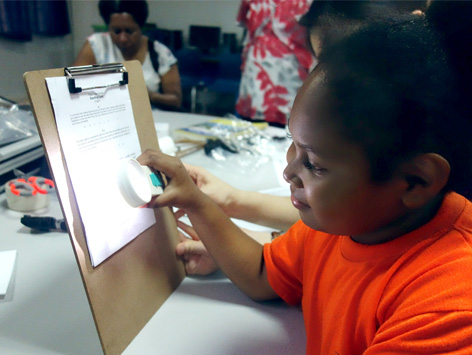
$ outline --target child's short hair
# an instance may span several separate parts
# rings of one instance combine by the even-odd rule
[[[392,14],[410,12],[416,9],[423,10],[426,8],[427,0],[365,0],[361,1],[345,0],[314,0],[309,9],[302,17],[299,22],[301,25],[311,29],[316,27],[319,31],[318,32],[322,45],[330,43],[351,33],[354,29],[371,21],[391,16]]]
[[[399,16],[395,18],[381,20],[363,27],[350,36],[325,48],[321,54],[318,70],[326,72],[325,85],[328,95],[332,98],[330,106],[331,118],[339,121],[343,135],[363,148],[370,162],[373,180],[379,182],[387,180],[399,164],[421,153],[437,153],[446,158],[451,166],[451,174],[446,188],[467,195],[472,181],[472,154],[470,134],[470,122],[456,109],[459,90],[448,56],[442,46],[438,36],[425,19],[418,16]]]

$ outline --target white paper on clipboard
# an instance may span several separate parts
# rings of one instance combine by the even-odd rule
[[[66,77],[45,78],[54,111],[57,127],[67,167],[78,205],[85,232],[86,239],[92,265],[95,267],[156,222],[153,210],[144,208],[133,209],[122,198],[117,186],[116,173],[121,159],[138,157],[141,153],[140,146],[127,85],[111,87],[104,89],[95,89],[73,94],[69,93]],[[117,73],[86,75],[75,79],[78,87],[93,87],[102,85],[106,82],[118,82],[123,74]]]

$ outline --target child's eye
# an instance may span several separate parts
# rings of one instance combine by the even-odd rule
[[[288,139],[292,139],[291,133],[290,132],[288,128],[288,124],[285,129],[286,135],[286,136]]]
[[[305,161],[303,164],[306,169],[311,170],[315,169],[315,166],[308,161]]]
[[[305,161],[303,164],[306,169],[308,170],[312,170],[318,173],[326,171],[327,170],[318,166],[314,165],[308,161]]]

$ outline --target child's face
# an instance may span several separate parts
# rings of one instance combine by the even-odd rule
[[[320,30],[316,27],[314,27],[310,32],[310,46],[313,53],[315,57],[319,57],[319,56],[321,52],[321,45]]]
[[[321,84],[323,80],[323,74],[315,71],[308,78],[299,92],[295,101],[289,123],[289,128],[293,141],[287,153],[287,166],[284,172],[285,179],[290,183],[292,204],[299,210],[301,219],[311,228],[334,234],[352,236],[354,240],[367,244],[377,243],[397,236],[401,218],[406,212],[401,199],[406,182],[399,176],[393,176],[388,182],[376,183],[371,181],[369,164],[362,149],[341,136],[337,129],[335,117],[330,117],[323,105],[329,98]]]

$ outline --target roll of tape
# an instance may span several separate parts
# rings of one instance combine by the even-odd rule
[[[48,193],[40,193],[35,190],[30,184],[15,180],[11,180],[5,184],[5,189],[7,204],[8,208],[15,211],[24,212],[38,210],[44,208],[48,206],[50,202],[50,198]],[[10,188],[12,183],[14,183],[16,187],[15,189]]]

